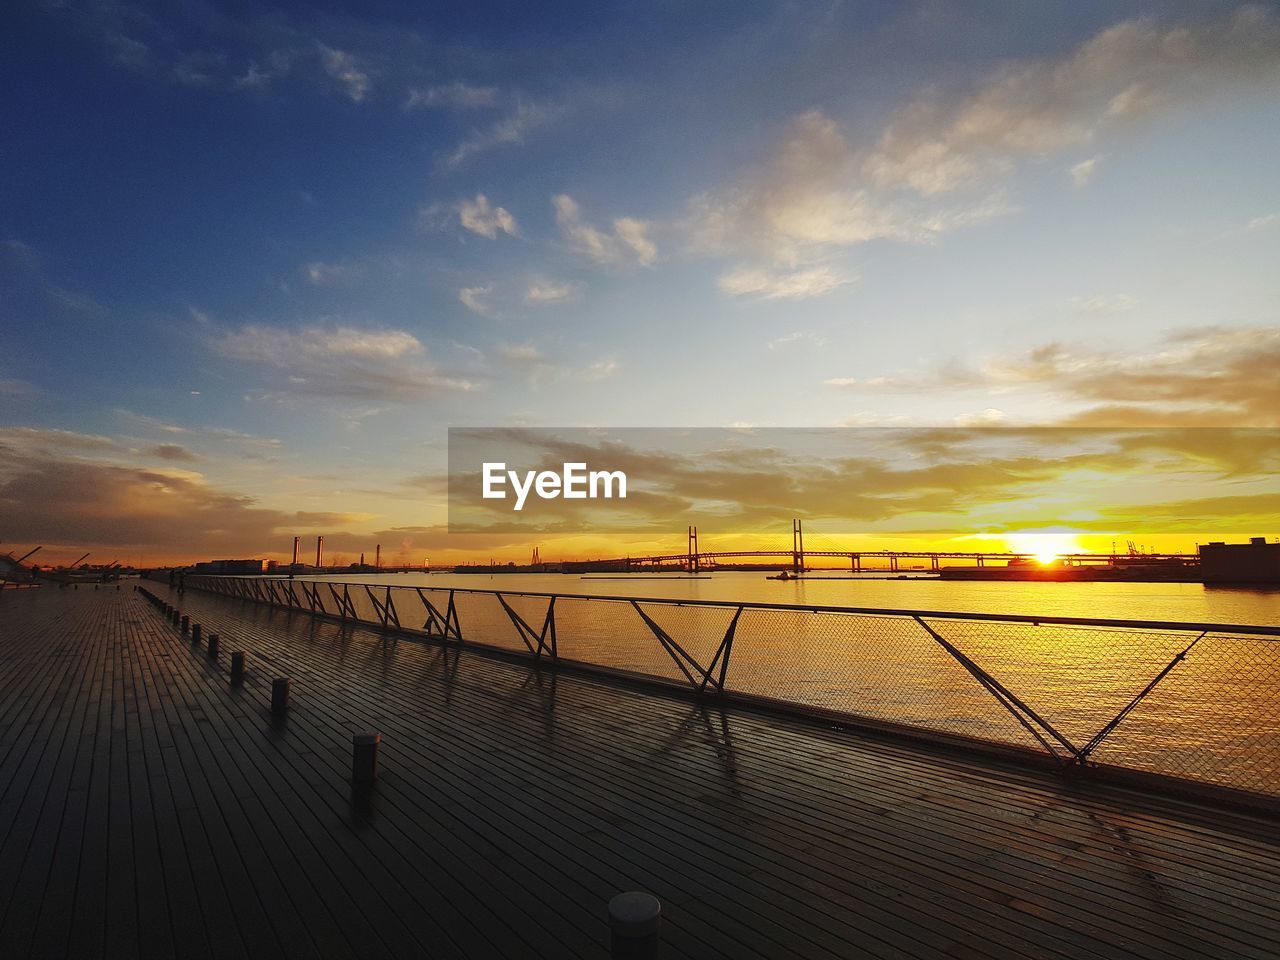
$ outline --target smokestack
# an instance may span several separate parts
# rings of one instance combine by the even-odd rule
[[[377,544],[376,546],[375,563],[376,568],[380,570],[381,564],[380,556],[381,552],[381,545]]]
[[[293,555],[292,564],[295,568],[299,561],[300,537],[296,535],[293,539]]]
[[[325,539],[323,535],[317,536],[316,557],[316,569],[322,568],[323,547]]]

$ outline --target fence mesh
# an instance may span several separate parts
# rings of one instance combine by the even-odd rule
[[[327,614],[341,616],[346,596],[357,620],[381,627],[388,597],[403,629],[422,632],[431,616],[424,599],[436,609],[434,635],[451,607],[463,641],[549,656],[553,628],[559,657],[715,690],[728,646],[724,690],[832,710],[853,717],[1055,752],[1066,760],[1083,751],[1094,762],[1280,797],[1280,629],[1268,635],[1240,635],[1188,625],[1053,624],[1022,618],[1001,621],[948,616],[603,598],[541,595],[313,582]],[[311,608],[302,581],[276,581],[274,594],[255,578],[188,577],[188,585],[263,602]],[[516,625],[508,606],[528,628]]]

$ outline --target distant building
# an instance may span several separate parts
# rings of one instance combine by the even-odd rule
[[[261,574],[267,569],[267,561],[260,559],[227,559],[199,562],[194,567],[194,572],[201,574],[243,575],[248,574]]]
[[[1257,583],[1280,584],[1280,543],[1268,543],[1264,537],[1254,537],[1247,543],[1230,544],[1223,542],[1213,542],[1199,546],[1199,553],[1202,577],[1205,583]]]

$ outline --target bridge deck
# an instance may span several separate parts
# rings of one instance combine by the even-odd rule
[[[1097,785],[1069,787],[1050,775],[737,709],[724,711],[570,672],[555,673],[191,592],[181,605],[223,639],[220,659],[211,663],[133,591],[83,587],[0,594],[0,956],[151,957],[606,956],[605,902],[617,890],[646,888],[664,902],[666,956],[946,957],[1273,957],[1280,954],[1280,845],[1273,822]],[[350,734],[367,728],[383,732],[382,775],[370,796],[354,795],[349,784]],[[269,684],[276,674],[293,677],[293,710],[284,722],[268,716]],[[226,682],[229,651],[249,650],[249,678],[236,690]]]

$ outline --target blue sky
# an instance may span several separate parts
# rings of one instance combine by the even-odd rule
[[[447,425],[937,425],[987,423],[1276,426],[1276,261],[1280,246],[1280,10],[1234,3],[830,3],[476,4],[425,13],[415,4],[285,6],[17,2],[0,15],[0,73],[9,92],[0,114],[0,424],[7,511],[31,518],[0,538],[107,543],[157,557],[181,550],[152,494],[159,490],[203,519],[190,539],[201,549],[260,551],[294,528],[354,545],[382,532],[441,550],[443,444]],[[64,498],[28,504],[22,490],[47,490],[56,475],[104,493],[69,516]]]

